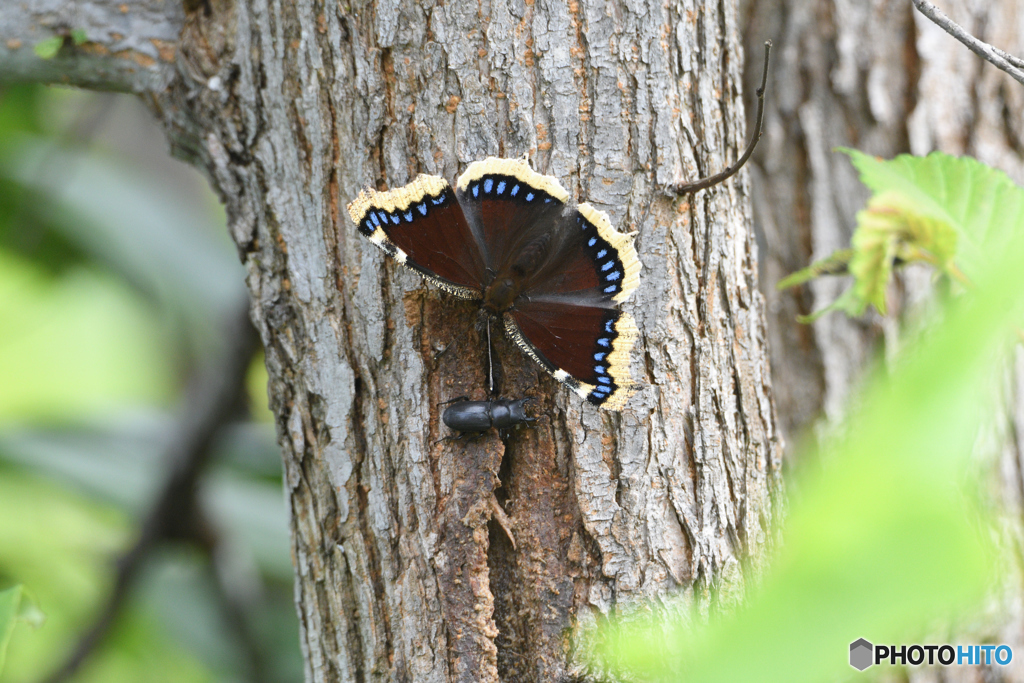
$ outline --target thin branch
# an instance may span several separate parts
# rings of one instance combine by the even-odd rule
[[[690,183],[681,183],[670,185],[668,189],[677,194],[691,193],[711,187],[720,183],[737,173],[751,156],[761,136],[764,110],[764,97],[768,75],[770,51],[773,43],[769,40],[764,43],[765,50],[762,80],[756,94],[758,101],[758,106],[755,129],[745,151],[738,161],[721,172],[712,176]]]
[[[165,452],[168,471],[158,499],[148,513],[136,542],[118,561],[115,581],[107,600],[69,658],[47,679],[47,683],[60,683],[69,679],[104,640],[122,607],[145,559],[154,547],[164,540],[195,537],[197,524],[196,489],[198,479],[210,459],[215,436],[229,420],[244,386],[244,378],[256,348],[256,336],[249,319],[247,298],[228,321],[223,332],[227,347],[220,362],[202,370],[187,392],[183,412]]]
[[[71,85],[93,90],[138,93],[163,91],[175,76],[177,44],[185,22],[184,3],[159,0],[68,0],[57,3],[47,0],[21,0],[3,3],[0,20],[0,84],[31,82]],[[43,58],[33,49],[46,40],[65,35],[70,31],[84,33],[85,42],[79,46],[67,41],[53,57]]]
[[[934,5],[926,0],[911,0],[918,11],[967,47],[973,52],[1009,75],[1019,82],[1024,86],[1024,61],[974,37],[953,21]]]

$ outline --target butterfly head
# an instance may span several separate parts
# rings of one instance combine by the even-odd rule
[[[510,275],[499,275],[484,289],[483,308],[493,315],[498,316],[511,308],[519,293],[520,288],[517,279]]]

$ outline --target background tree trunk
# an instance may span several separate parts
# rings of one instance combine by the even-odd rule
[[[752,170],[755,224],[762,244],[761,283],[767,300],[773,380],[781,430],[790,443],[823,412],[830,421],[841,416],[866,366],[879,351],[891,351],[900,345],[900,328],[929,298],[931,275],[924,267],[905,270],[890,293],[890,318],[872,313],[857,321],[834,313],[809,326],[798,324],[794,316],[825,306],[850,284],[846,278],[824,279],[800,290],[774,291],[780,278],[849,243],[857,212],[868,196],[846,156],[832,152],[838,146],[848,146],[888,158],[900,153],[926,154],[935,149],[958,155],[967,154],[1008,173],[1019,184],[1024,184],[1024,87],[981,60],[913,9],[910,0],[847,2],[838,0],[746,0],[743,7],[747,53],[746,84],[756,83],[758,63],[754,47],[769,34],[779,47],[765,121],[765,133]],[[989,481],[992,502],[1005,522],[1006,544],[1019,549],[1024,536],[1022,496],[1024,440],[1024,362],[1018,353],[1017,367],[1006,376],[1006,413],[993,417],[992,434],[981,440],[979,466]],[[1024,4],[1019,0],[942,0],[940,9],[976,36],[1017,56],[1024,54]],[[969,633],[950,634],[967,642],[999,642],[1022,648],[1021,567],[1007,567],[1002,597]],[[995,680],[1024,680],[1024,670],[996,667],[985,674]],[[940,680],[974,680],[975,672],[967,669],[943,669]],[[911,672],[911,679],[926,678],[929,672]]]
[[[230,229],[247,269],[255,322],[267,349],[271,399],[283,449],[297,573],[296,595],[309,681],[556,681],[587,675],[573,637],[619,604],[674,592],[708,610],[712,583],[728,601],[743,590],[770,539],[780,462],[749,211],[749,187],[744,176],[695,197],[672,198],[665,185],[713,173],[736,158],[744,145],[739,17],[734,1],[627,4],[615,1],[403,4],[195,0],[183,4],[146,0],[136,34],[116,29],[120,4],[104,2],[71,3],[56,20],[43,2],[21,4],[20,26],[3,28],[0,61],[41,79],[143,92],[168,129],[174,151],[205,169],[227,205]],[[633,376],[646,385],[621,414],[599,411],[569,395],[503,339],[498,344],[506,397],[535,396],[538,421],[503,444],[495,434],[471,444],[439,443],[439,403],[460,394],[484,395],[484,347],[475,307],[445,297],[381,256],[350,225],[343,208],[363,186],[396,187],[423,171],[453,179],[468,163],[492,154],[515,158],[527,152],[536,170],[557,176],[573,195],[606,210],[620,229],[637,231],[643,283],[627,305],[644,335],[634,350]],[[86,26],[90,43],[44,63],[24,51],[60,25]],[[493,499],[504,505],[516,546],[493,520]],[[87,67],[88,61],[111,70],[106,82]]]

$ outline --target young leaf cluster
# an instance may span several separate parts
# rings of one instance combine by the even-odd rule
[[[855,279],[852,286],[834,302],[800,321],[812,322],[829,311],[839,310],[858,317],[872,304],[883,316],[887,311],[886,292],[896,267],[908,263],[924,263],[933,267],[938,275],[968,286],[987,266],[982,253],[997,253],[1015,231],[1024,230],[1024,192],[1004,174],[969,157],[955,157],[937,152],[924,157],[905,155],[886,161],[849,149],[843,149],[860,173],[861,181],[874,192],[866,207],[857,214],[857,225],[849,248],[837,251],[780,281],[779,289],[795,286],[824,275],[848,273]]]

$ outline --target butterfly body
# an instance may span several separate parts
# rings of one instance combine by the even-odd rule
[[[640,264],[630,236],[615,231],[604,213],[585,203],[574,206],[557,179],[534,172],[524,160],[491,158],[471,164],[452,188],[442,177],[420,175],[413,183],[387,192],[365,191],[347,207],[360,232],[397,261],[416,270],[449,294],[477,302],[488,314],[500,320],[510,339],[551,374],[590,402],[611,409],[620,409],[636,388],[629,378],[629,352],[638,333],[631,317],[618,307],[639,284]]]

